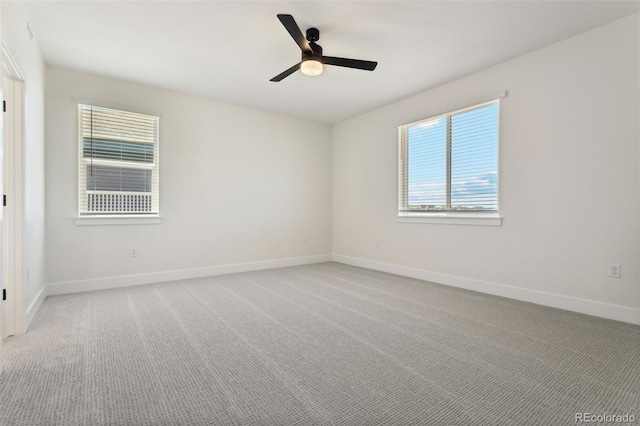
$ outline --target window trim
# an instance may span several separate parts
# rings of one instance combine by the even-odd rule
[[[78,132],[77,136],[78,150],[77,163],[76,214],[74,221],[74,225],[119,225],[142,224],[161,224],[159,196],[160,192],[159,156],[160,146],[160,124],[161,116],[157,112],[142,110],[132,107],[112,104],[90,99],[73,97],[71,101],[75,104],[77,113],[77,124]],[[127,113],[146,115],[156,118],[156,124],[155,159],[154,164],[135,163],[131,164],[131,168],[152,170],[156,176],[158,205],[157,211],[136,213],[116,213],[110,214],[90,212],[81,213],[80,200],[82,184],[79,170],[84,159],[82,155],[82,136],[83,129],[81,116],[82,106],[110,109]],[[116,165],[122,165],[127,168],[130,163],[125,161],[117,161],[106,159],[94,159],[93,164]],[[88,192],[85,186],[84,190]]]
[[[407,216],[398,216],[397,221],[399,223],[419,223],[434,224],[457,225],[497,226],[501,226],[503,218],[499,215],[495,214],[488,214],[482,215],[478,214],[473,216],[465,215],[447,214],[435,215],[431,214],[429,215],[419,216],[415,215]]]
[[[504,91],[484,99],[490,99],[446,112],[433,115],[426,118],[403,124],[398,127],[398,164],[397,223],[422,223],[502,226],[502,217],[500,213],[500,188],[499,183],[497,193],[498,211],[432,211],[410,210],[406,209],[408,194],[407,189],[408,157],[407,134],[409,127],[415,125],[435,120],[480,108],[497,102],[500,108],[500,100],[507,96],[508,92]],[[451,188],[450,175],[451,157],[447,154],[446,163],[446,169],[447,189]],[[498,136],[498,144],[496,158],[500,171],[500,136]],[[447,205],[450,205],[451,192],[447,190]],[[498,135],[500,131],[500,114],[498,114]],[[447,140],[449,141],[449,126],[447,126]],[[498,179],[500,174],[498,171]]]
[[[163,221],[161,215],[136,215],[138,216],[122,215],[119,216],[113,215],[111,216],[82,216],[74,218],[74,224],[78,226],[114,225],[136,225],[159,224]]]

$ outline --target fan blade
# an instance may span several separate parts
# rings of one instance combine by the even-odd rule
[[[352,68],[364,70],[372,71],[377,67],[377,62],[335,57],[323,56],[321,61],[325,64]]]
[[[312,54],[313,52],[308,42],[302,33],[299,27],[292,16],[287,14],[278,14],[277,16],[278,18],[297,44],[305,53]]]
[[[301,62],[300,62],[278,75],[271,79],[270,81],[274,82],[278,82],[300,69],[301,65]]]

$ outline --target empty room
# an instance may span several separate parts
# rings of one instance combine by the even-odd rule
[[[640,1],[62,1],[0,1],[2,99],[0,181],[4,204],[0,217],[1,261],[0,425],[527,425],[640,424]]]

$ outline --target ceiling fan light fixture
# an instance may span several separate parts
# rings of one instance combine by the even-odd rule
[[[308,76],[315,76],[320,75],[323,71],[323,66],[321,62],[316,59],[308,59],[303,61],[301,65],[301,69],[302,73]]]

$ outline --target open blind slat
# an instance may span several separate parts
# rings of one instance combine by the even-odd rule
[[[442,118],[408,128],[408,145],[407,189],[407,198],[408,208],[432,209],[442,209],[446,207],[446,165],[445,161],[447,148],[446,141],[447,120]]]
[[[457,114],[451,116],[451,210],[471,210],[498,211],[497,176],[498,123],[497,118],[498,107],[497,102],[484,107]]]
[[[79,104],[79,115],[78,186],[79,190],[78,203],[80,216],[101,215],[157,215],[159,210],[158,131],[159,117],[106,108]]]

